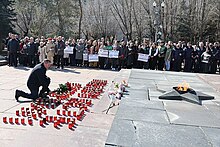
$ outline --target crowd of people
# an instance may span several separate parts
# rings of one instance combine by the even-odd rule
[[[46,38],[43,36],[39,38],[27,37],[20,39],[15,35],[10,33],[8,38],[5,40],[8,51],[9,66],[17,66],[18,64],[23,66],[34,67],[38,63],[42,62],[45,59],[49,59],[55,68],[60,68],[62,69],[66,66],[82,66],[94,68],[117,70],[124,68],[130,69],[133,68],[157,70],[178,71],[190,72],[213,73],[219,72],[220,62],[220,46],[219,42],[199,42],[198,45],[193,45],[189,42],[180,41],[174,44],[172,41],[165,42],[161,41],[157,43],[152,42],[148,39],[143,39],[143,42],[135,41],[130,41],[101,38],[96,40],[94,39],[87,40],[81,39],[66,39],[62,36],[51,38]],[[111,58],[107,56],[100,56],[100,51],[117,51],[117,57]],[[91,61],[87,60],[89,55],[98,55],[98,61]],[[72,49],[72,53],[66,53],[65,49]],[[144,60],[140,60],[141,55],[146,55]]]

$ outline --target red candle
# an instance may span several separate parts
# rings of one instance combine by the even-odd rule
[[[63,110],[63,115],[66,116],[66,112],[67,111]]]
[[[53,116],[50,116],[50,122],[53,122]]]
[[[73,124],[71,123],[69,123],[68,126],[69,129],[72,129],[73,128]]]
[[[30,119],[29,118],[28,123],[29,125],[33,125],[33,121]]]
[[[76,118],[78,119],[76,120],[81,120],[81,116],[79,115],[78,114]]]
[[[62,117],[61,119],[61,123],[64,124],[65,124],[66,120],[65,117]]]
[[[25,125],[23,124],[25,124],[25,119],[23,117],[21,120],[21,124]]]
[[[76,111],[74,111],[73,114],[74,117],[76,117]]]
[[[61,122],[60,119],[57,119],[57,125],[60,125]]]
[[[24,107],[22,107],[21,110],[24,111]]]
[[[44,124],[43,120],[40,120],[39,124],[41,125],[39,126],[43,126],[43,122]]]
[[[57,128],[58,124],[57,125],[57,121],[54,122],[54,127]]]
[[[57,110],[57,115],[60,115],[60,110]]]
[[[57,117],[55,115],[53,119],[55,121],[57,121]]]
[[[68,111],[68,116],[71,116],[71,111]]]
[[[7,117],[3,117],[3,122],[6,123],[7,123]]]
[[[47,112],[45,108],[43,111],[44,116],[45,115],[47,115]]]
[[[67,123],[71,122],[70,121],[70,118],[67,118]]]
[[[9,123],[13,123],[13,118],[11,118],[13,117],[9,118]]]
[[[76,119],[74,118],[72,118],[73,125],[74,124],[75,124]]]
[[[19,118],[15,118],[15,123],[18,124],[19,124]]]
[[[46,121],[49,122],[49,116],[46,116]]]
[[[37,117],[35,113],[32,114],[33,119],[37,119]]]
[[[80,93],[78,93],[78,97],[80,97]]]
[[[25,112],[26,111],[22,110],[22,116],[25,117]]]
[[[19,110],[17,110],[16,113],[17,116],[19,116]]]

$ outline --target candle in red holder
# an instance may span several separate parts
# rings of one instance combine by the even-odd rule
[[[35,113],[32,114],[33,119],[37,119],[37,117]]]
[[[53,116],[50,116],[50,122],[53,122]]]
[[[66,116],[66,110],[63,110],[62,114],[65,116]]]
[[[71,111],[68,111],[68,116],[71,116]]]
[[[9,119],[9,123],[13,123],[13,118],[11,116]]]
[[[16,110],[16,115],[19,116],[19,110]]]
[[[25,117],[25,112],[26,111],[22,110],[22,116]]]
[[[60,125],[61,122],[60,119],[57,119],[57,125]]]
[[[71,119],[69,118],[67,118],[67,123],[69,123]]]
[[[57,110],[57,115],[61,115],[60,112],[60,110]]]
[[[45,108],[43,111],[44,116],[45,115],[47,115],[47,112]]]
[[[32,119],[28,119],[28,123],[29,125],[33,125],[33,123]]]
[[[7,123],[7,117],[3,117],[3,122],[6,123]]]
[[[46,121],[49,122],[49,116],[46,116]]]
[[[58,126],[57,121],[54,122],[54,127],[57,128]]]
[[[24,107],[23,108],[22,106],[21,111],[24,111]]]
[[[76,111],[73,112],[73,113],[74,118],[75,117],[77,116]]]
[[[64,124],[66,123],[66,121],[65,117],[62,117],[61,119],[61,123]]]
[[[18,124],[19,124],[19,118],[15,118],[15,123]]]
[[[57,120],[57,116],[54,116],[53,119],[55,122]]]
[[[71,129],[73,128],[73,124],[71,122],[68,124],[68,128]]]
[[[78,93],[78,97],[80,97],[80,93]]]
[[[23,117],[21,120],[21,124],[25,125],[23,124],[25,124],[25,119]]]
[[[40,126],[43,126],[44,123],[43,120],[40,120],[39,122]]]
[[[79,115],[78,114],[76,118],[78,119],[76,120],[81,120],[81,116]]]
[[[76,122],[75,118],[72,118],[72,121],[75,125],[75,120]]]

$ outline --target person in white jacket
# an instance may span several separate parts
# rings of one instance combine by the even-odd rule
[[[38,47],[39,61],[42,62],[45,60],[46,56],[46,45],[45,47],[44,42],[40,42],[40,46]]]

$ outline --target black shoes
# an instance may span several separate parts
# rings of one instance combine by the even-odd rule
[[[21,91],[17,90],[15,92],[15,98],[18,103],[19,100],[18,99],[20,96],[20,92]]]

